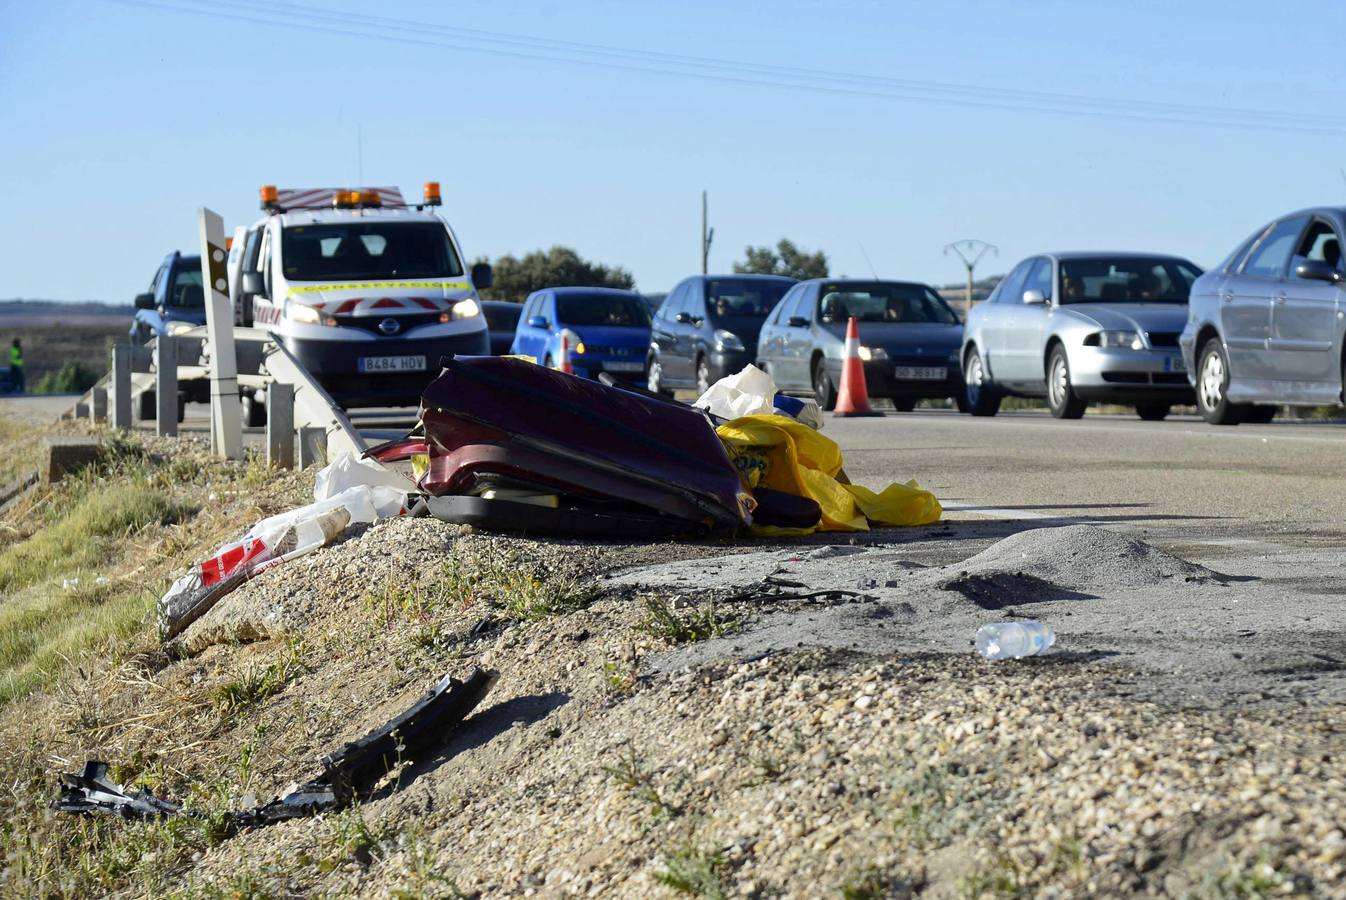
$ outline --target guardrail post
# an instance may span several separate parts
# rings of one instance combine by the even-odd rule
[[[198,210],[200,231],[201,261],[206,297],[207,329],[210,365],[212,452],[228,459],[239,460],[243,458],[240,393],[238,382],[238,365],[233,331],[234,319],[232,307],[228,294],[227,261],[223,220],[218,214],[206,208]]]
[[[266,388],[266,433],[267,461],[269,465],[285,469],[293,468],[295,464],[294,388],[290,383],[273,382]]]
[[[177,356],[174,338],[165,335],[158,337],[155,350],[156,386],[155,390],[156,408],[156,433],[161,436],[176,436],[178,432],[178,397]]]
[[[298,429],[298,464],[301,469],[314,465],[323,465],[326,450],[327,438],[326,429],[316,426],[309,426]]]
[[[129,429],[133,426],[131,391],[131,349],[129,345],[118,344],[112,347],[112,388],[111,399],[112,403],[111,416],[113,426],[119,429]]]
[[[108,394],[106,388],[96,387],[91,391],[90,418],[95,423],[100,423],[106,421],[107,415]]]

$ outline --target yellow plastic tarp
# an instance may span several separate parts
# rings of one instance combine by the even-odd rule
[[[839,445],[819,432],[791,418],[777,415],[752,415],[735,419],[718,427],[716,431],[749,491],[759,485],[815,500],[822,509],[822,520],[816,528],[796,529],[754,525],[753,533],[763,536],[788,536],[809,534],[816,530],[840,532],[868,531],[870,524],[892,526],[928,525],[939,520],[943,509],[933,494],[920,488],[914,480],[905,484],[892,484],[880,492],[837,480],[844,462]]]

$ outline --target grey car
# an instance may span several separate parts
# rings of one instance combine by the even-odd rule
[[[1143,420],[1163,420],[1174,405],[1194,402],[1177,340],[1186,321],[1189,291],[1202,270],[1181,257],[1146,253],[1056,252],[1031,257],[1018,264],[985,300],[968,313],[961,355],[966,391],[965,408],[975,416],[995,415],[1004,396],[1044,397],[1056,418],[1080,418],[1091,400],[1132,405]]]
[[[1306,209],[1280,218],[1252,234],[1225,261],[1198,279],[1193,289],[1189,318],[1179,341],[1196,390],[1198,408],[1207,422],[1223,425],[1270,421],[1279,405],[1326,405],[1343,403],[1343,336],[1346,303],[1342,240],[1346,232],[1346,210],[1339,208]]]
[[[945,399],[963,394],[957,356],[963,330],[958,316],[932,287],[921,283],[862,279],[817,279],[798,283],[787,292],[761,326],[757,347],[758,366],[769,372],[778,388],[788,393],[813,393],[822,408],[832,410],[837,399],[848,319],[856,318],[866,387],[870,396],[890,398],[898,411],[909,412],[923,399]]]

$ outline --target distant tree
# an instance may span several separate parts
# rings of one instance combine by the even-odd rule
[[[74,393],[82,393],[93,387],[99,378],[99,374],[81,362],[72,360],[64,363],[58,371],[45,373],[31,389],[34,394]]]
[[[520,259],[508,254],[493,261],[480,259],[476,262],[491,262],[494,276],[492,287],[481,292],[484,299],[521,301],[534,291],[549,287],[572,286],[629,289],[634,287],[634,277],[627,271],[619,267],[605,265],[584,260],[570,247],[554,246],[546,251],[532,251]]]
[[[827,256],[821,251],[810,254],[799,249],[792,241],[782,238],[774,248],[749,246],[745,248],[745,260],[734,264],[733,269],[737,273],[769,274],[786,276],[802,280],[827,277],[829,273]]]

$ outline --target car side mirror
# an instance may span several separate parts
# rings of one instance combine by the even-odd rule
[[[1044,305],[1048,302],[1042,291],[1035,289],[1025,290],[1022,296],[1022,300],[1025,305]]]
[[[528,327],[548,329],[549,325],[548,321],[545,316],[535,315],[529,317],[526,323]]]
[[[787,325],[790,327],[806,327],[810,324],[807,318],[800,316],[790,316],[787,321]]]
[[[241,289],[244,294],[249,294],[254,296],[266,298],[265,284],[261,272],[257,271],[249,271],[243,273],[241,279]]]
[[[1338,283],[1344,279],[1341,273],[1334,267],[1324,261],[1316,260],[1305,260],[1295,267],[1295,277],[1306,280],[1313,280],[1331,283]]]
[[[489,263],[480,262],[473,265],[471,271],[471,278],[476,289],[480,291],[491,287],[493,283],[493,269]]]
[[[683,311],[676,314],[675,318],[675,322],[683,324],[689,324],[693,322],[693,317],[687,312]]]
[[[134,301],[134,307],[138,310],[151,310],[155,308],[154,294],[149,293],[143,293],[136,295]]]

